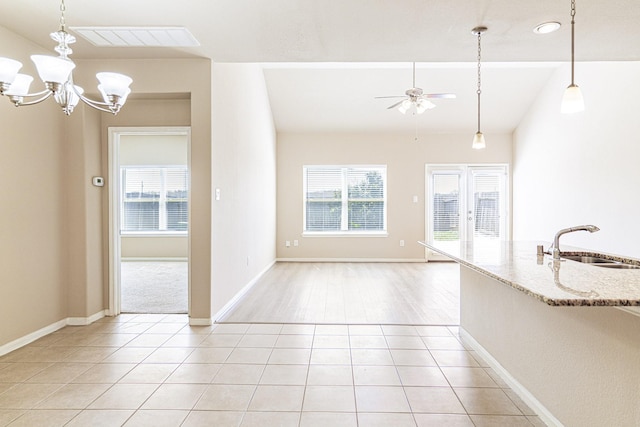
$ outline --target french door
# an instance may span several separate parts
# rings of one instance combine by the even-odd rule
[[[504,240],[508,240],[508,167],[504,165],[426,165],[427,214],[426,239],[428,243],[447,249],[457,249],[462,241],[470,242]],[[427,259],[440,259],[437,255],[427,250]]]

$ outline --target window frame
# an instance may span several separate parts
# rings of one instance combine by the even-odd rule
[[[388,193],[387,164],[365,165],[359,164],[335,165],[304,165],[302,176],[303,186],[302,203],[303,207],[302,224],[302,235],[306,237],[388,237],[388,232],[387,227]],[[332,169],[340,169],[341,173],[341,197],[340,201],[342,204],[340,230],[316,231],[307,231],[307,173],[309,169],[313,170]],[[348,207],[350,201],[348,187],[349,187],[347,178],[349,169],[372,170],[382,171],[383,187],[383,230],[349,230],[349,211]]]
[[[160,170],[161,182],[161,190],[166,187],[167,171],[173,169],[182,169],[186,172],[187,196],[183,199],[187,204],[187,213],[188,217],[190,198],[189,200],[190,187],[189,166],[180,164],[175,165],[163,164],[157,165],[147,164],[141,165],[130,164],[126,165],[121,165],[119,169],[120,193],[121,200],[120,207],[119,231],[120,235],[130,237],[155,237],[178,236],[187,236],[189,232],[189,223],[185,230],[172,230],[168,229],[150,230],[124,230],[125,218],[125,205],[127,201],[125,192],[126,184],[123,174],[124,169],[156,169]],[[168,218],[167,200],[166,195],[163,195],[163,191],[160,192],[158,215],[159,227],[163,225],[167,226]],[[164,218],[161,217],[164,213]]]

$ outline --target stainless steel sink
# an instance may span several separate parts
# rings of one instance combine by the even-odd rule
[[[563,256],[561,258],[588,264],[610,263],[614,263],[615,261],[610,260],[602,258],[591,256],[569,255]]]
[[[599,257],[594,255],[595,256],[583,255],[561,255],[562,259],[574,261],[579,262],[586,264],[591,264],[595,266],[607,268],[620,269],[640,269],[639,265],[624,263],[623,262]]]
[[[611,264],[597,264],[598,267],[612,268],[617,269],[640,269],[640,266],[631,264],[613,263]]]

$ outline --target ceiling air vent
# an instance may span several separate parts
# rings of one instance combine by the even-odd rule
[[[195,38],[186,28],[182,27],[70,27],[74,32],[94,45],[100,47],[188,47],[199,46],[199,42]]]

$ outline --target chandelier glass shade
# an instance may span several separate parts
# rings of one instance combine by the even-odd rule
[[[122,74],[110,72],[101,72],[96,74],[99,83],[98,88],[103,100],[98,101],[87,98],[84,94],[84,89],[74,84],[72,72],[76,65],[69,57],[73,50],[68,46],[76,41],[75,37],[67,32],[64,18],[65,6],[62,0],[60,10],[61,10],[60,29],[49,36],[58,43],[55,49],[59,56],[37,55],[32,55],[31,59],[35,64],[37,72],[45,87],[42,91],[33,93],[29,92],[33,77],[19,73],[23,63],[12,59],[0,57],[0,95],[6,96],[16,107],[37,104],[51,97],[60,105],[66,115],[70,115],[80,101],[98,110],[115,114],[119,112],[131,91],[129,87],[132,82],[131,78]]]

